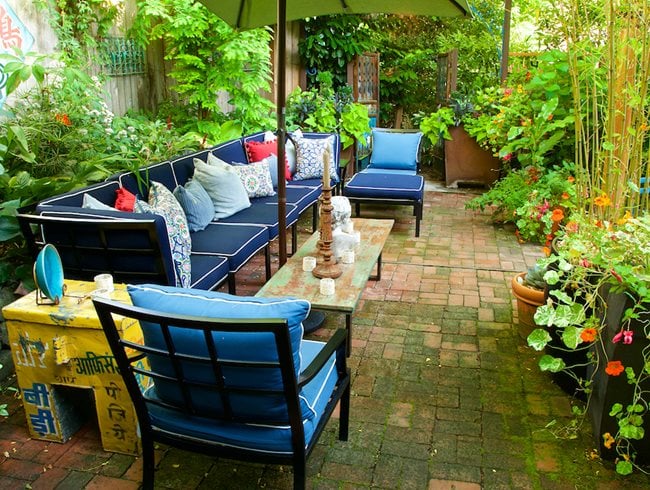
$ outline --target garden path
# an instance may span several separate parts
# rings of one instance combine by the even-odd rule
[[[332,421],[307,464],[309,488],[457,489],[532,488],[555,489],[650,488],[650,478],[639,473],[627,478],[617,476],[610,463],[602,462],[592,452],[589,431],[585,428],[572,439],[560,439],[544,427],[554,420],[558,429],[570,421],[570,400],[536,365],[537,354],[527,348],[518,331],[509,284],[512,275],[532,265],[541,252],[540,246],[518,244],[511,230],[491,225],[489,216],[464,210],[464,203],[474,195],[468,191],[448,191],[428,181],[421,238],[413,238],[413,221],[407,210],[370,210],[362,215],[398,218],[383,253],[382,281],[368,283],[354,320],[354,336],[350,364],[353,371],[350,440],[342,443],[336,439],[336,421]],[[138,488],[141,462],[133,457],[102,452],[96,428],[91,422],[66,444],[48,443],[29,439],[20,402],[6,393],[0,396],[0,403],[9,403],[10,416],[0,421],[0,487],[5,489],[42,488]],[[217,460],[160,447],[156,483],[161,488],[177,489],[250,488],[290,488],[292,479],[290,469]],[[264,281],[263,257],[258,257],[238,274],[238,294],[254,294]],[[342,315],[329,315],[325,327],[313,334],[325,338],[345,323]],[[301,222],[299,237],[302,243],[310,233],[310,225]]]

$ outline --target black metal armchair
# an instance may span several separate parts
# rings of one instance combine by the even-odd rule
[[[154,441],[210,455],[255,462],[292,465],[294,477],[294,488],[304,488],[306,481],[306,461],[336,406],[340,402],[339,440],[347,440],[350,392],[350,372],[346,365],[346,332],[341,329],[327,343],[301,340],[297,353],[295,334],[286,319],[220,319],[176,315],[132,306],[95,297],[94,302],[100,320],[135,407],[140,427],[143,452],[143,489],[154,488]],[[123,321],[120,316],[140,321],[144,339],[140,344],[119,338],[116,321]],[[304,367],[296,366],[296,358]]]

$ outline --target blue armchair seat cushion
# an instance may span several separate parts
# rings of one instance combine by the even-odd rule
[[[150,403],[150,410],[153,426],[178,433],[185,433],[201,439],[206,439],[225,446],[257,450],[261,453],[292,454],[291,431],[289,425],[283,426],[242,424],[224,424],[200,417],[185,416],[173,411]],[[303,423],[306,447],[308,446],[321,419],[330,396],[338,381],[334,354],[319,372],[302,390],[303,407],[308,407],[306,415],[303,408]],[[307,366],[326,344],[316,341],[302,340],[300,348],[303,366]],[[147,395],[155,399],[155,393],[150,389]]]
[[[236,319],[269,319],[278,318],[287,320],[296,377],[302,369],[301,344],[304,331],[302,322],[308,314],[311,306],[308,301],[294,298],[272,298],[240,297],[222,293],[147,284],[149,285],[129,285],[127,289],[133,305],[161,312],[209,318]],[[278,361],[273,333],[243,332],[214,332],[213,336],[220,358],[254,363]],[[282,396],[264,398],[247,393],[241,393],[230,398],[233,410],[241,415],[272,420],[288,419],[286,405]],[[230,366],[223,371],[225,382],[231,387],[243,388],[262,385],[268,389],[282,390],[282,379],[278,368],[262,369]],[[175,351],[180,354],[208,357],[208,350],[202,332],[176,329],[172,327],[171,332]],[[223,407],[219,394],[208,388],[193,386],[190,391],[193,406],[198,414],[223,413]],[[216,380],[212,365],[181,361],[184,377],[188,380],[216,386]],[[157,397],[174,404],[182,403],[182,398],[178,385],[158,379],[154,381]],[[148,347],[167,349],[160,327],[146,322],[141,322],[144,341]],[[173,368],[169,359],[149,354],[148,358],[152,371],[165,375],[172,375]],[[301,406],[305,416],[316,416],[301,392]]]
[[[391,173],[376,172],[369,172],[363,171],[357,174],[345,185],[344,195],[351,197],[374,199],[387,199],[420,201],[423,197],[424,181],[423,176]]]
[[[218,255],[228,258],[229,271],[235,273],[252,256],[267,245],[269,241],[269,235],[268,230],[265,226],[255,225],[231,224],[216,222],[208,225],[205,230],[196,232],[191,235],[192,255]]]

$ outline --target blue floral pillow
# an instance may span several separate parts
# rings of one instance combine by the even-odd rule
[[[152,182],[149,191],[148,203],[151,208],[151,212],[162,216],[165,220],[170,242],[170,246],[175,267],[176,277],[176,286],[183,287],[191,287],[191,263],[190,259],[191,249],[191,241],[188,224],[183,209],[172,193],[167,187],[157,182]]]
[[[263,197],[276,195],[275,194],[268,160],[264,159],[258,162],[254,162],[247,165],[233,165],[232,168],[239,177],[247,193],[249,198]]]
[[[295,180],[304,180],[308,179],[319,178],[323,176],[323,155],[326,149],[330,149],[330,176],[335,182],[339,181],[334,159],[334,136],[329,136],[331,137],[314,139],[310,138],[299,138],[295,140],[296,152],[297,157],[296,166],[296,172],[293,178]]]

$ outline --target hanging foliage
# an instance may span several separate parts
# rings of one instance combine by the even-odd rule
[[[270,91],[271,68],[270,51],[271,32],[264,28],[241,32],[237,32],[199,3],[185,0],[143,0],[138,3],[138,10],[132,34],[144,44],[154,40],[164,40],[165,58],[173,63],[170,75],[177,83],[170,88],[192,109],[199,120],[207,119],[220,123],[234,119],[240,122],[244,133],[271,126],[273,104],[262,95]],[[228,102],[233,108],[225,114],[219,103],[219,97],[224,93],[228,95]]]

